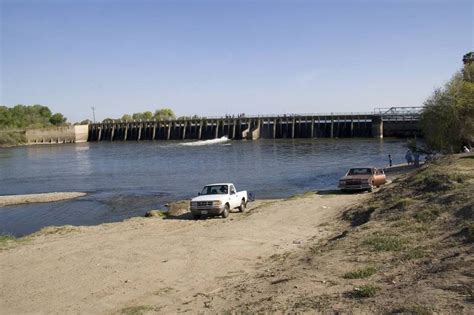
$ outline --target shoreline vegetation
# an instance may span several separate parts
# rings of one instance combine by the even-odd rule
[[[28,237],[18,239],[5,237],[0,240],[0,259],[4,277],[0,285],[2,308],[7,313],[22,313],[34,310],[47,313],[60,312],[133,314],[175,313],[187,310],[215,313],[310,312],[401,313],[407,314],[458,313],[473,313],[474,237],[474,153],[445,156],[396,177],[391,183],[369,194],[345,194],[330,192],[305,193],[294,198],[255,202],[246,213],[232,213],[229,219],[188,220],[185,216],[140,218],[88,227],[48,227]]]
[[[51,127],[56,127],[68,125],[67,118],[60,113],[52,113],[50,109],[46,106],[38,105],[27,106],[25,105],[19,104],[13,107],[0,106],[0,147],[8,147],[20,145],[26,143],[25,133],[27,129],[39,129]]]
[[[3,206],[15,205],[31,203],[43,203],[59,201],[73,199],[81,197],[87,195],[87,193],[81,192],[52,192],[48,193],[27,194],[17,195],[8,195],[0,196],[0,207]]]

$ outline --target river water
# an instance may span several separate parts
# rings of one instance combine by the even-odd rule
[[[387,155],[392,154],[394,163],[403,163],[406,141],[398,139],[302,139],[288,140],[277,140],[237,141],[219,140],[189,143],[169,141],[155,142],[110,142],[75,144],[26,146],[0,149],[0,195],[71,191],[88,192],[87,196],[73,200],[48,203],[0,207],[0,233],[21,236],[34,232],[45,226],[70,224],[77,225],[89,225],[119,221],[136,216],[143,216],[148,209],[161,209],[168,202],[195,196],[205,184],[217,182],[233,182],[238,190],[252,191],[257,199],[264,198],[286,197],[311,190],[336,188],[337,182],[349,167],[368,166],[385,167],[388,162]]]

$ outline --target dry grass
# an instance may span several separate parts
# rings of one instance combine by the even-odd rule
[[[343,278],[348,279],[362,279],[367,278],[375,274],[377,270],[376,269],[375,267],[374,267],[371,266],[367,267],[348,272],[343,275]]]

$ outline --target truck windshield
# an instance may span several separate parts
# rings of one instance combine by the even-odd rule
[[[372,173],[371,169],[369,168],[354,168],[349,170],[348,175],[371,175]]]
[[[226,194],[228,193],[228,189],[227,185],[214,185],[210,186],[205,186],[201,192],[200,194],[203,195],[222,194]]]

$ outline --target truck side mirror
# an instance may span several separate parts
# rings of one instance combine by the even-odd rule
[[[202,195],[200,194],[202,193],[198,192],[198,196]]]

